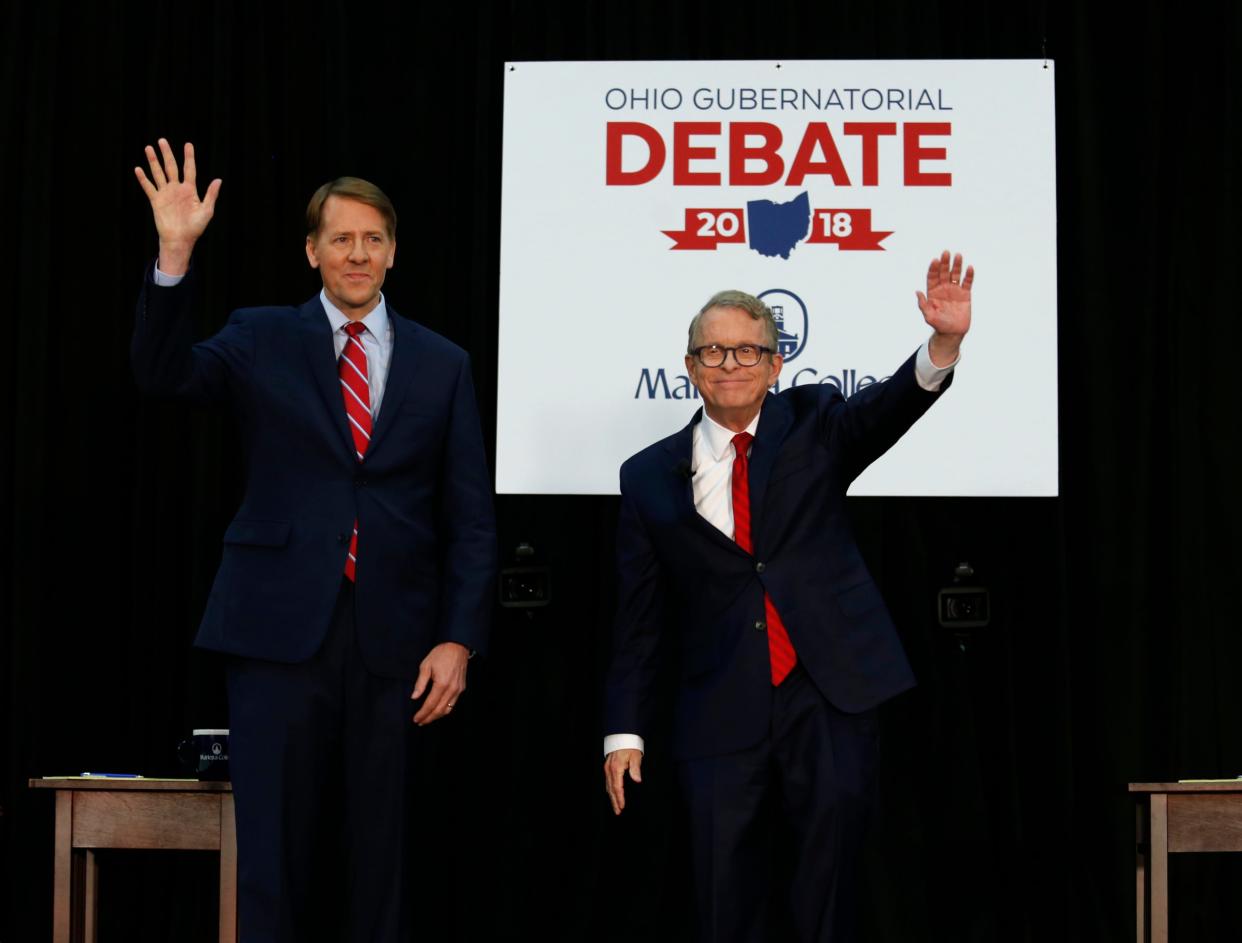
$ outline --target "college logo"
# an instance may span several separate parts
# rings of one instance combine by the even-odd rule
[[[757,295],[772,311],[777,330],[777,351],[788,364],[802,354],[808,345],[809,319],[806,303],[796,294],[784,288],[771,288]],[[783,372],[772,388],[774,394],[793,387],[828,384],[834,386],[847,398],[867,387],[887,379],[856,368],[843,367],[837,372],[823,371],[815,366],[801,365]],[[681,373],[661,367],[641,367],[632,396],[633,400],[699,400],[699,394],[688,373]]]
[[[758,295],[772,310],[777,329],[778,339],[777,353],[781,355],[786,363],[792,361],[805,349],[809,327],[809,320],[806,305],[797,295],[784,289],[774,288],[763,292]]]

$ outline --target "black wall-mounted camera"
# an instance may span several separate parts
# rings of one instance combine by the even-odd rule
[[[955,630],[984,627],[989,624],[991,610],[989,592],[985,587],[966,584],[973,581],[974,569],[964,561],[955,568],[954,585],[938,590],[938,619],[941,626]]]
[[[515,549],[513,555],[514,565],[501,569],[499,576],[499,603],[502,608],[530,609],[547,607],[551,602],[550,569],[546,566],[535,565],[535,548],[528,542],[522,541]]]

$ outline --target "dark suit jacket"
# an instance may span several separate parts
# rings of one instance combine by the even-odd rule
[[[193,273],[175,288],[156,287],[148,276],[138,302],[132,349],[134,373],[142,390],[230,406],[239,423],[247,481],[242,505],[224,535],[223,557],[195,643],[203,648],[254,658],[297,663],[315,653],[325,636],[339,591],[354,519],[360,528],[355,604],[360,647],[369,670],[384,677],[413,678],[431,646],[450,640],[481,651],[486,645],[496,563],[492,492],[467,355],[451,342],[388,309],[395,338],[385,390],[365,460],[357,461],[347,423],[330,326],[318,295],[301,306],[240,309],[212,339],[194,344],[190,312]]]
[[[631,457],[621,468],[622,501],[618,535],[619,598],[613,663],[607,679],[605,733],[644,733],[651,729],[652,694],[663,633],[680,658],[673,731],[673,752],[682,757],[717,755],[751,747],[768,732],[771,691],[763,596],[770,593],[803,666],[823,695],[843,712],[861,712],[915,684],[890,616],[853,540],[845,505],[846,490],[855,477],[898,439],[941,394],[924,391],[915,380],[913,356],[888,381],[862,389],[847,400],[831,385],[794,387],[765,399],[752,447],[749,476],[754,554],[747,553],[703,518],[694,507],[690,474],[692,432],[701,410],[686,428]]]

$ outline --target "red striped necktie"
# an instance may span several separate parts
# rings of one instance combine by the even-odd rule
[[[366,329],[362,322],[352,321],[342,327],[348,337],[338,363],[339,375],[346,412],[349,422],[357,459],[360,463],[364,459],[372,433],[372,416],[367,355],[359,337]],[[344,572],[351,582],[355,581],[357,554],[358,526],[355,520]]]
[[[731,482],[735,535],[735,542],[748,553],[752,551],[748,472],[748,449],[754,437],[749,433],[740,431],[732,439],[735,451]],[[769,646],[771,677],[773,685],[778,685],[785,679],[796,664],[797,657],[786,629],[770,597],[765,590],[764,599],[767,635]]]

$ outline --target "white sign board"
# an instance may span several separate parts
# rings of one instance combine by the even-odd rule
[[[700,404],[683,363],[688,322],[714,292],[732,287],[762,296],[778,315],[785,363],[779,384],[833,383],[847,396],[890,375],[929,335],[915,301],[930,259],[946,247],[975,265],[974,320],[951,389],[902,440],[853,484],[851,495],[1049,496],[1057,494],[1057,325],[1053,67],[1041,61],[653,62],[509,63],[505,87],[496,489],[501,493],[616,494],[621,461],[686,424]]]

